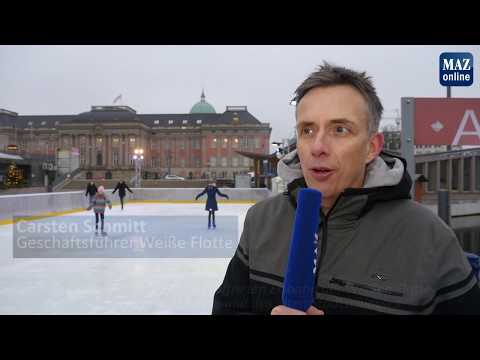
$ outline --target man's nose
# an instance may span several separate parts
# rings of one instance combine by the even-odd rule
[[[328,139],[325,133],[323,132],[318,132],[315,137],[312,143],[311,144],[311,152],[312,156],[318,157],[324,155],[328,155],[329,151],[329,146]]]

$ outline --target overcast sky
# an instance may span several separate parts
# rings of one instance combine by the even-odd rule
[[[293,135],[294,117],[293,107],[288,104],[295,89],[323,60],[367,72],[372,76],[385,109],[385,116],[393,116],[396,109],[400,109],[401,96],[424,97],[446,97],[446,89],[439,84],[438,65],[440,52],[472,52],[475,68],[473,87],[452,88],[452,97],[480,97],[480,46],[255,46],[0,46],[0,107],[23,115],[76,114],[90,110],[91,105],[110,105],[118,94],[122,94],[123,104],[132,107],[140,114],[163,113],[188,113],[192,105],[199,100],[201,92],[204,86],[207,101],[213,105],[217,112],[224,112],[227,105],[246,105],[251,113],[262,122],[269,122],[273,128],[271,140],[276,141]]]

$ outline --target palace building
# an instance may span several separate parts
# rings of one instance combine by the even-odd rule
[[[42,159],[43,162],[59,163],[59,154],[67,154],[72,158],[77,157],[81,178],[127,178],[133,174],[134,168],[133,156],[135,149],[142,149],[144,157],[142,164],[144,177],[157,178],[169,174],[173,174],[192,179],[209,178],[233,179],[236,173],[244,173],[252,170],[253,160],[238,153],[245,152],[268,154],[270,149],[271,124],[261,122],[247,110],[247,106],[226,106],[225,112],[217,113],[213,106],[206,101],[203,90],[200,101],[193,105],[189,113],[179,114],[140,114],[128,106],[92,106],[90,110],[76,115],[21,115],[11,111],[0,109],[0,152],[18,155],[22,157]]]

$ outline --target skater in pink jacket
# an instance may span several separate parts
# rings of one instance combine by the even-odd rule
[[[95,217],[95,223],[96,235],[98,235],[98,227],[99,217],[101,220],[101,233],[103,236],[108,235],[104,231],[104,216],[106,205],[112,210],[112,205],[111,201],[107,198],[105,194],[105,190],[103,186],[99,186],[95,195],[90,205],[87,209],[88,210],[94,209]]]

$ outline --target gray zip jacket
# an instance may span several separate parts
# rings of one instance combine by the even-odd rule
[[[387,314],[480,313],[480,289],[473,271],[453,231],[431,210],[410,199],[411,179],[406,170],[405,160],[383,152],[378,158],[368,165],[363,188],[345,189],[327,215],[321,214],[321,225],[318,232],[320,248],[317,264],[315,306],[328,314]],[[306,186],[295,150],[283,158],[278,165],[278,173],[288,184],[288,191],[260,202],[251,207],[247,213],[243,231],[238,248],[228,267],[223,283],[215,293],[212,314],[270,314],[272,308],[280,304],[296,207],[296,197],[298,190]]]

